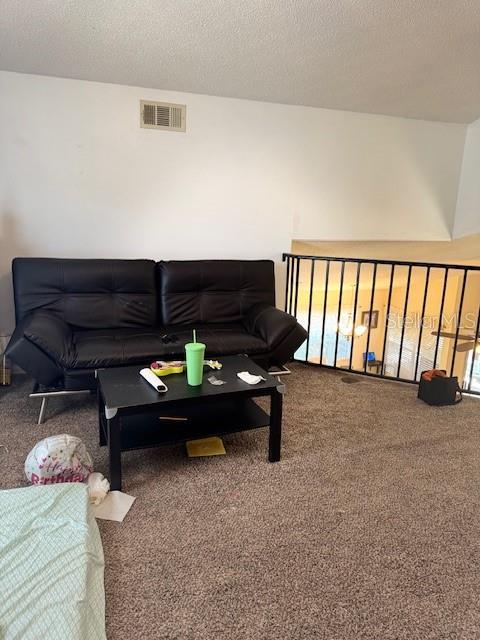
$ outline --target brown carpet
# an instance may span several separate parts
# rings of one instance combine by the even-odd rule
[[[466,399],[458,407],[430,408],[415,398],[415,387],[363,378],[358,384],[343,384],[339,374],[295,364],[287,383],[282,463],[266,463],[267,434],[265,430],[225,437],[228,456],[188,461],[182,447],[131,453],[124,456],[125,490],[138,497],[124,524],[100,522],[106,560],[107,627],[109,639],[141,638],[145,640],[376,639],[480,639],[480,432],[480,400]],[[23,461],[32,444],[45,435],[66,432],[83,437],[93,455],[97,470],[106,473],[106,453],[97,446],[96,419],[93,398],[52,402],[48,421],[41,427],[34,425],[39,403],[25,397],[28,387],[25,383],[2,393],[0,442],[11,449],[8,457],[0,450],[0,483],[3,488],[23,485]]]

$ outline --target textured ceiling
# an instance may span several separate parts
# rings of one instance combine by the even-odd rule
[[[0,69],[216,95],[454,122],[471,122],[480,116],[480,0],[78,0],[0,0]]]

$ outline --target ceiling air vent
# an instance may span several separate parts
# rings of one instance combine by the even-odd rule
[[[186,128],[186,105],[146,101],[140,101],[140,126],[145,128],[185,132]]]

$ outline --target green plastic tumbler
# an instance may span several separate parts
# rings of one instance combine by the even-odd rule
[[[193,342],[185,344],[187,375],[187,383],[191,386],[198,386],[202,384],[203,376],[203,365],[206,345],[199,342]]]

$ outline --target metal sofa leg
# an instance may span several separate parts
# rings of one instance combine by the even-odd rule
[[[37,424],[40,425],[44,422],[45,415],[48,401],[48,398],[44,396],[42,399],[42,401],[38,418],[38,420]]]
[[[88,395],[92,392],[89,390],[71,390],[73,391],[59,389],[51,390],[46,389],[42,390],[37,382],[29,395],[32,398],[41,398],[42,401],[38,418],[37,424],[40,425],[44,423],[49,398],[53,397],[62,396]]]

